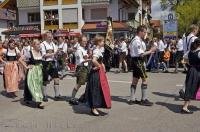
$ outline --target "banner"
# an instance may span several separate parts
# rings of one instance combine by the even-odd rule
[[[106,35],[105,48],[106,48],[110,51],[113,52],[114,46],[113,30],[112,19],[113,18],[109,17],[107,19],[107,31]]]

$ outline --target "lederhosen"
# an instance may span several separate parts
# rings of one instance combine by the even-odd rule
[[[62,48],[58,48],[59,52],[57,56],[58,70],[60,71],[64,69],[65,65],[65,53],[63,52],[64,44],[63,44]]]
[[[48,79],[49,75],[53,78],[59,78],[58,71],[58,69],[56,65],[56,61],[52,60],[54,61],[45,61],[46,59],[42,62],[43,64],[43,81],[45,85],[48,81],[49,83],[49,77]],[[54,46],[52,44],[53,48],[53,49],[49,50],[47,50],[46,45],[45,47],[45,43],[44,46],[47,54],[48,53],[54,53]]]
[[[146,70],[145,67],[144,62],[145,64],[145,58],[143,57],[132,57],[132,65],[133,73],[133,77],[140,79],[141,78],[147,78]]]
[[[88,71],[89,71],[87,66],[86,66],[83,64],[79,65],[76,67],[76,76],[77,78],[76,83],[80,85],[85,85],[86,81],[87,83]]]

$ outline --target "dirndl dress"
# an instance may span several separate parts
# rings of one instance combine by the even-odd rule
[[[94,70],[92,69],[89,74],[88,79],[88,80],[85,93],[85,97],[86,101],[88,104],[90,108],[111,108],[111,101],[110,90],[106,75],[104,70],[102,66],[99,70]],[[102,61],[102,58],[101,59]]]
[[[33,101],[38,102],[42,102],[43,96],[42,92],[43,80],[42,61],[43,60],[35,60],[31,52],[31,58],[29,64],[34,66],[32,68],[28,70],[27,77],[27,85],[28,89],[31,94],[32,98]]]
[[[184,100],[187,101],[189,101],[191,99],[195,99],[197,92],[200,86],[200,58],[198,54],[200,53],[200,50],[198,50],[194,52],[190,52],[188,55],[190,67],[188,71],[186,76],[185,87],[186,87],[185,92]]]

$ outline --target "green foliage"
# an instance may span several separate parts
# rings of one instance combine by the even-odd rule
[[[198,24],[200,21],[200,7],[199,9],[200,4],[200,0],[186,0],[181,4],[177,5],[177,7],[175,9],[176,13],[178,17],[178,21],[179,33],[183,33],[188,31],[189,26],[192,24]]]

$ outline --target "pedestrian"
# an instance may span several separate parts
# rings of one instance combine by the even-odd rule
[[[137,34],[135,38],[131,41],[130,48],[130,52],[132,59],[133,75],[132,84],[130,88],[130,100],[127,102],[130,104],[138,103],[145,106],[151,106],[154,104],[148,100],[147,97],[147,76],[144,62],[145,60],[144,58],[145,56],[155,52],[156,48],[157,47],[153,47],[148,51],[146,51],[146,46],[143,40],[145,37],[147,33],[147,27],[142,25],[137,28]],[[140,78],[142,79],[141,90],[142,95],[141,100],[140,102],[136,100],[135,99],[135,94],[137,85]]]
[[[182,61],[184,52],[183,49],[183,41],[181,36],[177,37],[179,38],[178,41],[177,45],[176,46],[177,52],[176,50],[175,61],[175,68],[174,72],[177,73],[178,71],[179,63]]]
[[[96,46],[96,47],[93,52],[92,64],[92,68],[89,74],[86,89],[85,95],[86,101],[91,109],[91,113],[95,116],[99,116],[100,115],[98,109],[99,108],[111,108],[111,103],[110,90],[105,72],[106,72],[105,67],[103,63],[103,55],[100,49],[104,46],[104,38],[100,36],[96,36],[94,42]]]
[[[168,73],[169,71],[168,72],[170,58],[171,54],[168,47],[166,48],[165,48],[163,56],[163,62],[161,63],[163,68],[164,73]]]
[[[191,43],[190,49],[191,49],[188,55],[189,63],[190,67],[189,68],[186,76],[185,87],[184,101],[185,101],[182,109],[181,112],[187,114],[192,114],[193,112],[188,109],[189,104],[191,99],[195,99],[197,92],[200,87],[200,38],[196,38],[192,44]]]
[[[88,71],[88,55],[86,50],[85,49],[85,48],[87,44],[87,37],[85,36],[81,36],[79,39],[79,43],[81,43],[76,45],[80,45],[77,48],[76,53],[75,51],[76,63],[77,67],[76,68],[76,74],[75,72],[76,78],[76,84],[72,92],[71,98],[69,102],[72,105],[77,105],[79,104],[78,100],[75,99],[75,97],[78,91],[83,84],[84,86],[87,81]]]
[[[124,38],[122,36],[119,41],[119,72],[125,71],[127,74],[128,70],[127,63],[126,61],[126,57],[128,53],[127,45]],[[124,66],[123,70],[122,67],[122,66]]]

